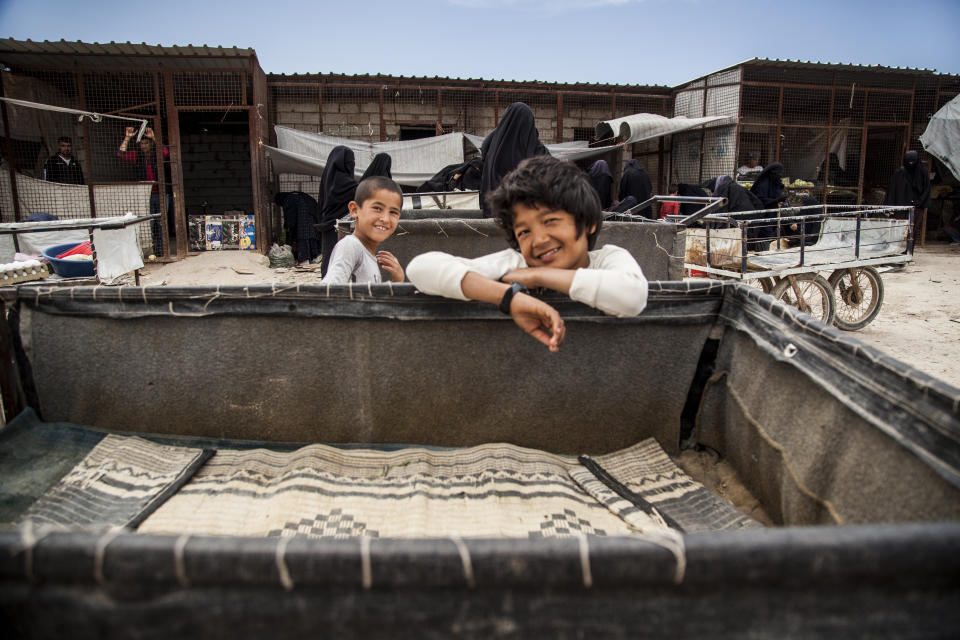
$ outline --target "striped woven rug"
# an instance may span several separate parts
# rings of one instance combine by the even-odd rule
[[[313,444],[291,452],[221,450],[194,474],[193,478],[139,526],[140,532],[259,536],[304,536],[324,538],[379,537],[520,537],[632,535],[655,536],[679,531],[756,526],[754,522],[686,476],[652,439],[625,450],[604,456],[580,459],[499,443],[447,451],[408,447],[397,451],[349,450]]]

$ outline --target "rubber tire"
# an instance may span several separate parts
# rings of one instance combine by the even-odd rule
[[[774,280],[769,277],[764,277],[760,278],[744,278],[742,281],[752,287],[760,289],[765,293],[770,294],[774,287]]]
[[[862,329],[875,319],[879,313],[884,299],[884,287],[881,275],[875,268],[867,266],[855,269],[862,288],[865,280],[871,295],[871,304],[866,310],[853,320],[842,317],[845,310],[855,308],[844,299],[844,291],[850,282],[849,269],[838,269],[829,276],[829,283],[834,288],[836,312],[834,320],[834,325],[841,330],[854,331]]]
[[[834,291],[829,282],[820,275],[813,273],[802,273],[794,275],[806,299],[812,288],[819,295],[825,308],[821,317],[813,316],[817,320],[829,325],[834,321],[835,313]],[[792,298],[794,293],[788,277],[783,277],[777,284],[771,292],[772,296],[784,303],[799,309],[798,305],[793,303]]]

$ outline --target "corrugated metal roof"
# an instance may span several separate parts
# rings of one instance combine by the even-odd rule
[[[757,66],[776,67],[788,69],[851,71],[901,74],[934,77],[960,77],[955,74],[945,73],[939,73],[934,69],[876,65],[865,65],[850,63],[793,60],[787,59],[752,58],[709,73],[678,85],[677,88],[702,80],[714,74],[745,66]]]
[[[581,82],[575,83],[568,83],[544,81],[521,81],[500,79],[436,77],[374,74],[341,74],[329,72],[325,73],[284,74],[273,73],[267,74],[268,81],[280,82],[315,81],[320,79],[333,80],[338,82],[387,83],[400,81],[405,82],[423,82],[433,84],[462,84],[466,86],[475,86],[480,83],[492,88],[501,87],[515,89],[524,87],[600,91],[627,91],[668,95],[673,88],[665,85],[631,85]]]
[[[227,47],[212,47],[204,45],[167,46],[128,42],[90,43],[63,40],[38,42],[10,39],[0,39],[0,62],[6,66],[93,67],[127,66],[132,67],[180,67],[203,68],[243,67],[249,64],[249,58],[256,59],[256,52],[249,48]]]

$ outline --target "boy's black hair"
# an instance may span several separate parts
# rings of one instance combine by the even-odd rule
[[[64,142],[72,144],[72,140],[70,137],[66,136],[62,136],[57,139],[57,143]]]
[[[373,196],[375,192],[382,189],[394,192],[399,195],[402,202],[403,194],[401,187],[393,180],[384,176],[371,176],[361,181],[357,187],[355,194],[354,199],[358,206],[362,206],[364,202]]]
[[[494,217],[506,232],[508,244],[519,251],[519,245],[514,233],[513,226],[516,217],[513,207],[518,204],[529,207],[542,206],[554,210],[564,210],[574,217],[578,237],[588,231],[588,250],[593,248],[602,223],[601,201],[586,174],[571,162],[555,158],[549,155],[539,155],[524,160],[511,172],[504,177],[499,187],[486,197]],[[595,227],[593,233],[589,232],[590,227]]]

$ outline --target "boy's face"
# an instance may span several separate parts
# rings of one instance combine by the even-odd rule
[[[517,203],[513,208],[514,216],[513,231],[526,264],[531,267],[549,267],[567,269],[585,268],[589,265],[588,246],[588,235],[595,231],[595,227],[586,230],[578,236],[574,216],[563,210],[553,210],[539,204],[532,208]]]
[[[374,248],[393,234],[397,226],[402,205],[402,197],[390,189],[378,189],[359,206],[354,200],[348,204],[350,215],[356,221],[354,235],[366,245],[372,244]]]

